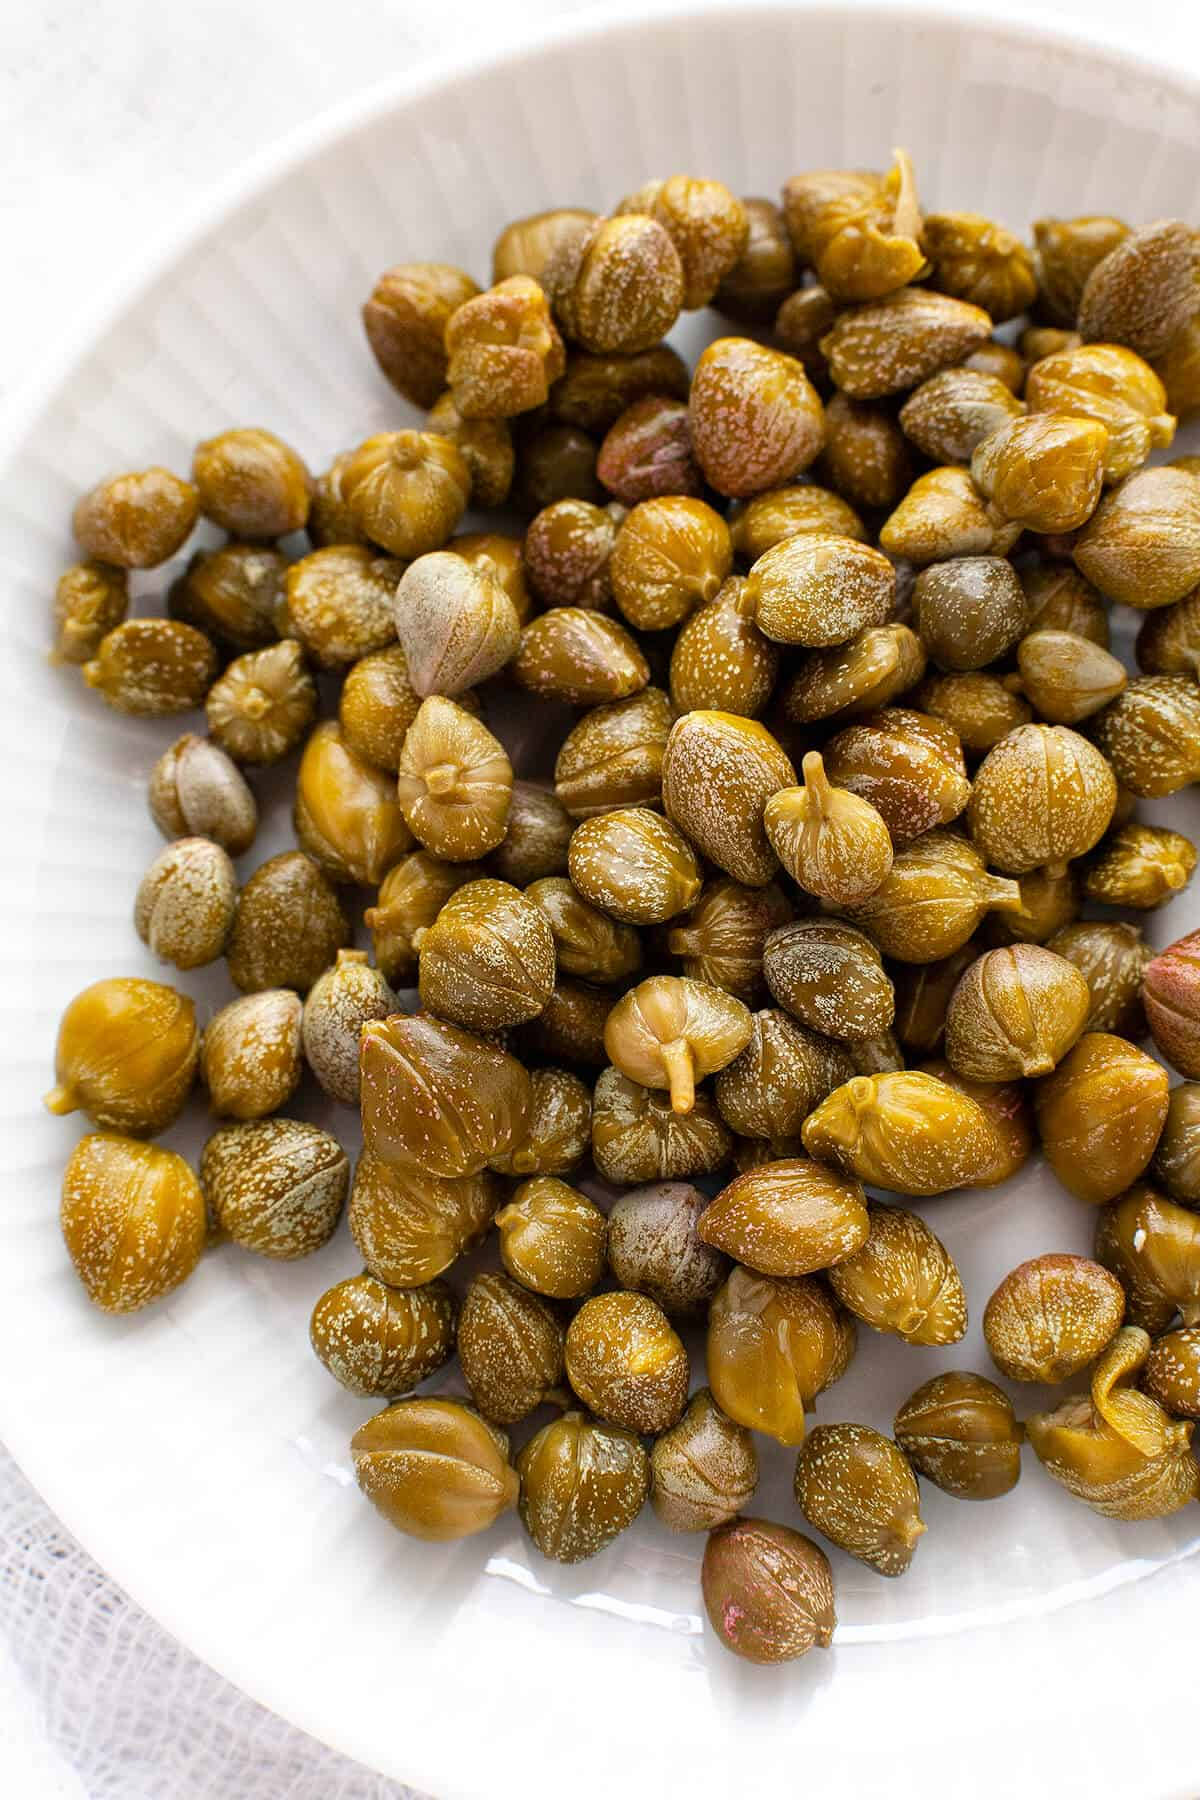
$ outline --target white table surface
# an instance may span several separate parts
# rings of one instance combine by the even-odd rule
[[[164,5],[162,0],[8,0],[0,9],[0,236],[6,250],[0,293],[0,410],[19,399],[21,388],[84,308],[91,308],[127,266],[249,155],[355,90],[436,52],[582,8],[577,0],[517,0],[501,11],[474,0],[204,0],[191,5]],[[242,1800],[219,1779],[220,1755],[196,1755],[192,1774],[163,1787],[150,1777],[86,1786],[72,1767],[71,1735],[47,1697],[45,1677],[36,1696],[0,1631],[0,1793],[24,1800],[149,1800],[151,1793],[187,1800]],[[225,1728],[255,1735],[270,1763],[263,1791],[331,1800],[388,1800],[402,1792],[289,1731],[262,1735],[259,1708],[231,1694],[224,1710]],[[1200,16],[1181,0],[1041,0],[1041,14],[1088,22],[1167,62],[1200,64]],[[73,1546],[18,1474],[0,1464],[0,1583],[37,1595],[37,1569]],[[92,1570],[81,1612],[110,1626],[115,1606],[127,1628],[138,1625],[137,1610]],[[179,1652],[177,1690],[184,1708],[204,1692],[205,1674]],[[132,1734],[139,1730],[136,1666],[121,1701]]]

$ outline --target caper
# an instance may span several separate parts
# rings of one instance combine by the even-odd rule
[[[1065,726],[1025,725],[1010,734],[987,755],[976,775],[966,814],[972,837],[992,865],[1006,873],[1018,875],[1045,864],[1056,865],[1086,853],[1098,842],[1112,819],[1117,790],[1112,766],[1091,743]]]
[[[56,659],[73,664],[85,664],[94,658],[104,637],[124,621],[128,608],[128,586],[125,571],[102,562],[91,560],[71,565],[58,580],[55,591],[54,612],[55,625],[54,654]]]
[[[363,951],[339,950],[335,964],[319,977],[304,1000],[302,1030],[305,1059],[326,1093],[348,1105],[357,1105],[360,1097],[359,1047],[361,1027],[368,1019],[382,1019],[399,1010],[398,1000],[380,971],[370,966]]]
[[[412,690],[423,699],[431,694],[454,696],[495,674],[515,656],[520,639],[520,625],[515,607],[504,588],[487,571],[448,551],[436,551],[419,557],[404,571],[395,590],[394,613],[397,635],[405,653]]]
[[[612,1272],[623,1289],[646,1294],[666,1313],[687,1315],[700,1311],[717,1291],[729,1268],[725,1255],[702,1240],[698,1222],[708,1202],[705,1196],[689,1183],[668,1181],[630,1190],[622,1195],[609,1213],[607,1253]]]
[[[483,873],[479,865],[446,861],[423,850],[404,857],[387,874],[380,885],[377,902],[364,913],[364,921],[370,931],[379,970],[389,982],[399,985],[412,975],[417,965],[416,937],[433,923],[445,902],[461,886],[478,878]]]
[[[122,474],[106,480],[79,498],[71,519],[75,537],[88,556],[106,564],[135,569],[152,568],[170,559],[181,549],[197,521],[199,502],[195,487],[158,465],[140,471]]]
[[[961,1075],[943,1058],[931,1058],[918,1065],[922,1072],[936,1077],[976,1102],[987,1117],[996,1142],[996,1153],[989,1167],[973,1178],[972,1187],[996,1187],[1017,1174],[1033,1154],[1034,1140],[1032,1112],[1026,1087],[1022,1081],[978,1081]]]
[[[667,1094],[657,1092],[631,1080],[610,1066],[599,1076],[593,1097],[592,1154],[598,1171],[606,1180],[619,1184],[680,1179],[712,1172],[724,1162],[732,1146],[732,1133],[721,1118],[709,1092],[698,1090],[690,1113],[676,1113]]]
[[[900,962],[931,962],[943,960],[966,942],[990,910],[1017,911],[1022,905],[1017,883],[988,873],[979,849],[953,832],[935,830],[924,833],[899,851],[882,883],[868,899],[845,909],[853,920],[868,929],[884,953]]]
[[[409,680],[406,654],[397,643],[358,659],[348,671],[341,692],[338,717],[345,740],[355,753],[382,769],[396,772],[406,732],[416,715],[420,702]]]
[[[736,1058],[718,1073],[713,1089],[722,1116],[738,1135],[779,1141],[797,1136],[805,1118],[824,1097],[853,1073],[852,1064],[840,1045],[814,1032],[777,1009],[765,1009],[752,1015],[750,1037]]]
[[[1046,1254],[1021,1264],[1004,1278],[987,1303],[983,1319],[984,1336],[994,1363],[1008,1379],[1060,1383],[1090,1364],[1112,1339],[1124,1318],[1125,1298],[1120,1282],[1102,1265],[1076,1255]]]
[[[1147,1021],[1157,1049],[1183,1076],[1200,1078],[1200,933],[1192,932],[1170,945],[1149,961],[1143,970],[1142,991]]]
[[[656,1440],[650,1456],[653,1481],[652,1501],[658,1518],[673,1531],[711,1530],[735,1518],[750,1500],[758,1481],[758,1461],[750,1431],[726,1418],[706,1387],[695,1393],[680,1421]]]
[[[583,898],[568,879],[552,876],[531,883],[524,896],[545,916],[553,937],[558,972],[600,983],[616,982],[639,969],[642,958],[640,938],[632,926],[619,922]]]
[[[1151,1174],[1175,1201],[1194,1207],[1200,1206],[1200,1084],[1186,1080],[1170,1090],[1166,1117],[1151,1165]]]
[[[919,681],[926,669],[926,653],[919,637],[906,625],[896,622],[865,628],[844,645],[810,652],[782,693],[783,717],[798,725],[835,717],[846,718],[884,708]]]
[[[448,1541],[485,1530],[517,1502],[519,1479],[509,1462],[506,1436],[461,1404],[450,1400],[423,1397],[400,1400],[359,1427],[350,1444],[358,1485],[386,1519],[404,1533],[430,1541]]]
[[[230,856],[237,857],[250,847],[257,831],[258,813],[254,796],[231,758],[213,742],[186,733],[161,756],[151,772],[148,796],[151,815],[164,836],[171,840],[191,836],[207,838],[224,848]]]
[[[853,723],[829,741],[824,750],[824,769],[830,781],[870,802],[882,816],[897,847],[958,817],[967,803],[971,791],[958,734],[941,720],[902,707],[889,707]]]
[[[683,959],[683,972],[692,979],[718,986],[749,1003],[761,996],[763,989],[763,952],[768,936],[791,916],[791,906],[776,883],[752,888],[723,875],[706,883],[692,909],[673,921],[666,943],[670,953]]]
[[[200,1071],[214,1113],[242,1120],[267,1116],[286,1104],[298,1085],[302,1071],[302,1001],[291,989],[271,989],[247,994],[223,1007],[210,1021],[203,1034],[200,1053]]]
[[[450,1289],[441,1280],[407,1291],[392,1289],[365,1272],[337,1283],[318,1298],[310,1322],[310,1339],[317,1357],[342,1385],[356,1394],[392,1397],[406,1393],[441,1367],[453,1352],[455,1305]]]
[[[133,716],[158,717],[189,711],[211,700],[218,663],[215,647],[204,634],[184,622],[158,618],[133,618],[119,623],[99,640],[94,656],[82,665],[83,680],[115,710]]]
[[[399,759],[397,789],[404,820],[420,844],[431,853],[451,862],[470,862],[499,846],[505,835],[513,785],[512,765],[501,744],[479,720],[448,698],[434,695],[424,700],[404,739]]]
[[[931,675],[917,688],[913,697],[919,709],[950,727],[959,737],[964,751],[975,756],[984,755],[1013,730],[1032,720],[1032,707],[1015,689],[1016,681],[984,670]]]
[[[747,1267],[767,1275],[795,1277],[830,1267],[861,1249],[868,1236],[868,1215],[861,1185],[803,1157],[767,1163],[738,1176],[715,1197],[700,1218],[698,1229],[701,1240],[725,1252]]]
[[[1168,1333],[1152,1344],[1142,1376],[1143,1390],[1174,1418],[1200,1419],[1200,1327],[1185,1327]]]
[[[967,1315],[965,1295],[957,1267],[944,1246],[918,1215],[901,1208],[871,1205],[868,1234],[849,1256],[830,1269],[829,1279],[841,1303],[874,1329],[895,1335],[911,1344],[942,1345],[958,1341],[966,1331]]]
[[[193,1272],[203,1252],[206,1233],[205,1208],[200,1186],[186,1162],[175,1153],[109,1131],[86,1135],[74,1148],[63,1175],[60,1222],[69,1257],[92,1302],[107,1312],[129,1313],[173,1291]]]
[[[348,1211],[350,1233],[367,1269],[391,1288],[421,1287],[452,1266],[462,1253],[482,1241],[497,1207],[497,1182],[488,1172],[457,1178],[442,1178],[413,1168],[388,1164],[365,1149],[358,1158]]]
[[[798,1453],[794,1483],[795,1498],[806,1520],[834,1543],[881,1574],[893,1577],[904,1573],[910,1565],[916,1543],[924,1531],[916,1479],[904,1453],[895,1443],[865,1425],[838,1424],[815,1427]]]
[[[723,990],[685,977],[657,976],[644,981],[620,999],[608,1015],[603,1038],[610,1061],[632,1080],[670,1091],[672,1108],[685,1114],[693,1107],[696,1081],[726,1066],[746,1046],[752,1031],[752,1019],[744,1004]]]
[[[1171,795],[1200,778],[1200,689],[1191,674],[1135,677],[1092,721],[1092,732],[1122,785],[1139,798]]]
[[[156,956],[184,971],[211,963],[222,954],[232,925],[236,905],[237,887],[233,865],[226,851],[210,840],[198,836],[179,839],[158,854],[143,876],[135,899],[134,921],[138,934]]]
[[[317,726],[306,743],[298,771],[293,816],[297,841],[333,882],[375,886],[399,858],[413,848],[413,838],[403,816],[392,779],[351,749],[338,723],[328,719]]]
[[[458,1347],[463,1373],[476,1405],[485,1416],[501,1425],[521,1420],[539,1405],[562,1380],[564,1336],[562,1326],[545,1302],[501,1273],[486,1273],[475,1276],[466,1290],[458,1323]]]
[[[820,753],[812,750],[805,755],[802,766],[803,786],[781,788],[766,801],[763,818],[766,835],[783,866],[801,888],[834,906],[853,905],[876,891],[891,868],[893,857],[892,839],[883,818],[869,800],[829,782]]]
[[[579,1077],[562,1068],[546,1067],[531,1072],[532,1101],[527,1134],[522,1143],[492,1161],[496,1172],[512,1176],[550,1176],[568,1173],[581,1162],[589,1150],[592,1110],[590,1089]]]
[[[857,1344],[854,1324],[820,1283],[810,1277],[787,1279],[769,1277],[735,1267],[710,1306],[706,1353],[709,1385],[721,1409],[739,1425],[762,1431],[787,1446],[799,1446],[805,1435],[805,1412],[815,1397],[844,1373]]]
[[[573,818],[583,819],[614,809],[651,807],[660,801],[663,754],[674,715],[668,696],[659,688],[651,686],[629,697],[588,711],[562,742],[555,765],[555,792]]]
[[[787,1527],[752,1518],[737,1518],[709,1534],[700,1575],[705,1607],[712,1628],[724,1646],[752,1663],[771,1664],[800,1658],[816,1646],[826,1649],[832,1640],[835,1622],[832,1576],[827,1557],[810,1539]]]
[[[265,765],[277,763],[298,747],[313,721],[317,706],[316,688],[297,641],[287,637],[260,650],[246,653],[232,661],[210,689],[205,703],[209,729],[214,742],[238,764]]]
[[[899,1071],[871,1077],[856,1076],[833,1092],[807,1119],[801,1133],[808,1154],[832,1162],[865,1183],[902,1193],[931,1196],[971,1182],[990,1168],[996,1149],[994,1133],[982,1109],[966,1095],[920,1071]]]
[[[55,1052],[56,1085],[43,1100],[49,1111],[60,1115],[80,1108],[95,1124],[139,1136],[155,1135],[172,1123],[183,1107],[196,1074],[200,1043],[192,999],[163,984],[136,978],[111,978],[94,983],[72,999],[61,1018]]]
[[[294,851],[275,856],[256,870],[241,891],[227,950],[229,972],[234,984],[244,992],[286,987],[305,993],[350,938],[350,927],[332,886],[314,861],[302,852]]]
[[[1092,1030],[1083,1036],[1056,1070],[1039,1085],[1035,1097],[1038,1130],[1046,1160],[1065,1187],[1080,1198],[1096,1205],[1117,1196],[1134,1182],[1149,1163],[1167,1114],[1168,1078],[1164,1068],[1126,1039]]]
[[[521,1481],[520,1510],[522,1521],[541,1554],[566,1564],[582,1561],[599,1552],[636,1518],[650,1490],[650,1465],[645,1451],[632,1432],[570,1410],[540,1430],[518,1455],[517,1468]]]
[[[490,1041],[425,1014],[366,1021],[361,1036],[362,1127],[365,1147],[386,1162],[413,1165],[426,1174],[452,1178],[476,1174],[522,1139],[527,1131],[532,1092],[528,1073],[516,1059]]]
[[[1023,1434],[1008,1396],[988,1378],[965,1371],[948,1371],[927,1381],[902,1404],[893,1422],[896,1442],[917,1472],[954,1497],[969,1500],[985,1500],[1000,1497],[1015,1487],[1020,1475],[1020,1450]]]
[[[420,999],[428,1011],[472,1030],[491,1031],[521,1023],[540,1013],[553,991],[555,979],[555,949],[551,929],[542,912],[509,883],[488,878],[465,884],[447,899],[431,926],[417,933]]]
[[[568,847],[575,823],[553,791],[518,779],[513,786],[505,838],[492,855],[492,866],[501,879],[521,888],[540,880],[565,875],[568,865]]]
[[[695,848],[735,879],[752,886],[765,886],[776,871],[776,858],[765,833],[763,814],[767,800],[780,788],[795,785],[793,765],[774,737],[756,721],[714,711],[696,711],[684,715],[671,729],[663,759],[663,805],[669,819],[685,834]],[[721,806],[713,807],[713,794],[720,793]]]
[[[850,1043],[871,1039],[889,1028],[894,1016],[894,990],[874,943],[855,927],[833,920],[801,919],[773,930],[763,949],[763,969],[771,995],[803,1024],[832,1038]]]
[[[946,1021],[946,1057],[960,1074],[979,1081],[1000,1081],[1048,1074],[1058,1065],[1085,1028],[1092,997],[1086,979],[1072,962],[1037,944],[1019,944],[983,954],[963,974],[950,1000]]]
[[[329,1240],[340,1221],[349,1182],[349,1164],[345,1152],[331,1135],[306,1122],[277,1117],[237,1123],[220,1128],[207,1140],[201,1157],[200,1176],[206,1202],[220,1229],[244,1248],[275,1259],[289,1260],[310,1254]]]
[[[322,670],[342,670],[369,654],[381,651],[394,642],[396,636],[394,598],[405,566],[399,561],[378,556],[360,545],[336,545],[316,550],[288,567],[278,621],[288,636],[297,640],[311,661]]]
[[[607,1224],[604,1215],[584,1195],[556,1177],[543,1174],[522,1182],[494,1218],[499,1233],[501,1258],[510,1275],[535,1292],[554,1299],[576,1299],[590,1292],[600,1280],[606,1267]]]
[[[580,982],[559,980],[544,1007],[537,1017],[520,1029],[523,1049],[532,1056],[594,1067],[603,1066],[607,1059],[604,1032],[612,1001],[611,992]]]
[[[1142,975],[1153,954],[1138,928],[1125,922],[1089,920],[1063,926],[1049,940],[1047,948],[1077,965],[1088,983],[1091,999],[1085,1029],[1090,1032],[1106,1032],[1134,1038],[1143,1035],[1144,1021],[1141,997]]]
[[[661,1308],[643,1294],[620,1292],[592,1297],[584,1302],[569,1325],[566,1340],[566,1373],[572,1388],[598,1417],[635,1432],[659,1432],[676,1423],[686,1402],[689,1368],[686,1350]]]
[[[1194,844],[1181,834],[1164,828],[1128,823],[1104,840],[1092,859],[1084,875],[1084,891],[1088,898],[1105,904],[1149,910],[1159,906],[1186,887],[1196,866],[1197,854]]]
[[[583,821],[572,835],[568,856],[570,879],[583,898],[621,923],[640,925],[662,923],[690,906],[702,888],[699,867],[687,838],[670,821],[642,806],[606,811]]]

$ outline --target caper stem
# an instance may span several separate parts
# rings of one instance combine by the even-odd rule
[[[693,1108],[695,1096],[694,1064],[690,1047],[686,1039],[681,1038],[662,1044],[661,1055],[667,1074],[672,1110],[680,1114],[689,1113]]]
[[[430,795],[440,798],[450,795],[458,785],[460,771],[457,764],[450,762],[433,765],[424,772],[425,785]]]
[[[806,753],[802,761],[801,770],[806,792],[815,812],[822,815],[827,812],[832,791],[820,752],[814,750]]]
[[[77,1109],[78,1103],[74,1090],[69,1084],[58,1084],[44,1096],[43,1103],[49,1111],[60,1116],[68,1114]]]

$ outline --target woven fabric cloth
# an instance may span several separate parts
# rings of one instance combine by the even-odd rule
[[[28,1775],[4,1790],[25,1800],[217,1800],[416,1800],[413,1792],[346,1759],[259,1706],[182,1647],[111,1582],[41,1501],[7,1453],[0,1449],[0,1660],[6,1652],[29,1702],[14,1728],[24,1741]]]

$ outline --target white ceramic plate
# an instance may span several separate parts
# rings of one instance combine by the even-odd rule
[[[1015,1494],[981,1509],[924,1491],[929,1528],[910,1575],[891,1584],[835,1553],[840,1626],[833,1652],[775,1672],[739,1666],[700,1625],[697,1539],[672,1539],[648,1516],[595,1561],[564,1571],[537,1558],[513,1518],[485,1538],[442,1549],[400,1539],[360,1499],[348,1468],[347,1439],[371,1407],[340,1392],[308,1352],[306,1322],[315,1295],[357,1264],[346,1232],[312,1261],[279,1267],[224,1248],[170,1302],[119,1322],[91,1311],[72,1277],[57,1231],[57,1182],[76,1129],[40,1111],[61,1005],[101,973],[153,971],[129,923],[135,877],[159,845],[143,804],[147,768],[181,725],[122,721],[45,658],[50,593],[70,548],[72,499],[105,471],[158,460],[186,471],[194,440],[232,423],[268,423],[322,467],[347,442],[408,420],[366,353],[356,311],[377,270],[405,257],[439,257],[484,272],[499,223],[553,203],[607,204],[648,176],[684,167],[763,193],[806,165],[879,164],[898,142],[912,150],[928,203],[982,209],[1019,228],[1043,212],[1198,215],[1196,85],[1113,52],[1030,30],[915,11],[754,8],[562,28],[532,47],[395,84],[270,157],[121,299],[32,411],[0,472],[0,556],[7,612],[1,717],[5,776],[4,1023],[0,1093],[10,1154],[0,1266],[0,1428],[32,1479],[106,1569],[191,1648],[267,1705],[363,1761],[443,1796],[777,1793],[818,1786],[861,1795],[1195,1793],[1189,1616],[1200,1601],[1200,1512],[1123,1528],[1076,1506],[1029,1462]],[[963,1267],[975,1319],[998,1276],[1029,1253],[1088,1246],[1093,1219],[1035,1166],[1009,1191],[936,1200],[927,1210]],[[858,1361],[818,1411],[888,1425],[896,1402],[938,1367],[988,1366],[976,1327],[952,1352],[913,1352],[866,1333]],[[770,1516],[795,1519],[781,1454],[755,1503]],[[1187,898],[1149,929],[1159,942],[1198,921]],[[253,859],[288,841],[280,806]],[[229,993],[212,971],[192,987],[210,1007]],[[1190,799],[1165,810],[1195,830],[1200,812]],[[169,572],[138,582],[153,610]],[[171,1140],[196,1148],[199,1123]]]

